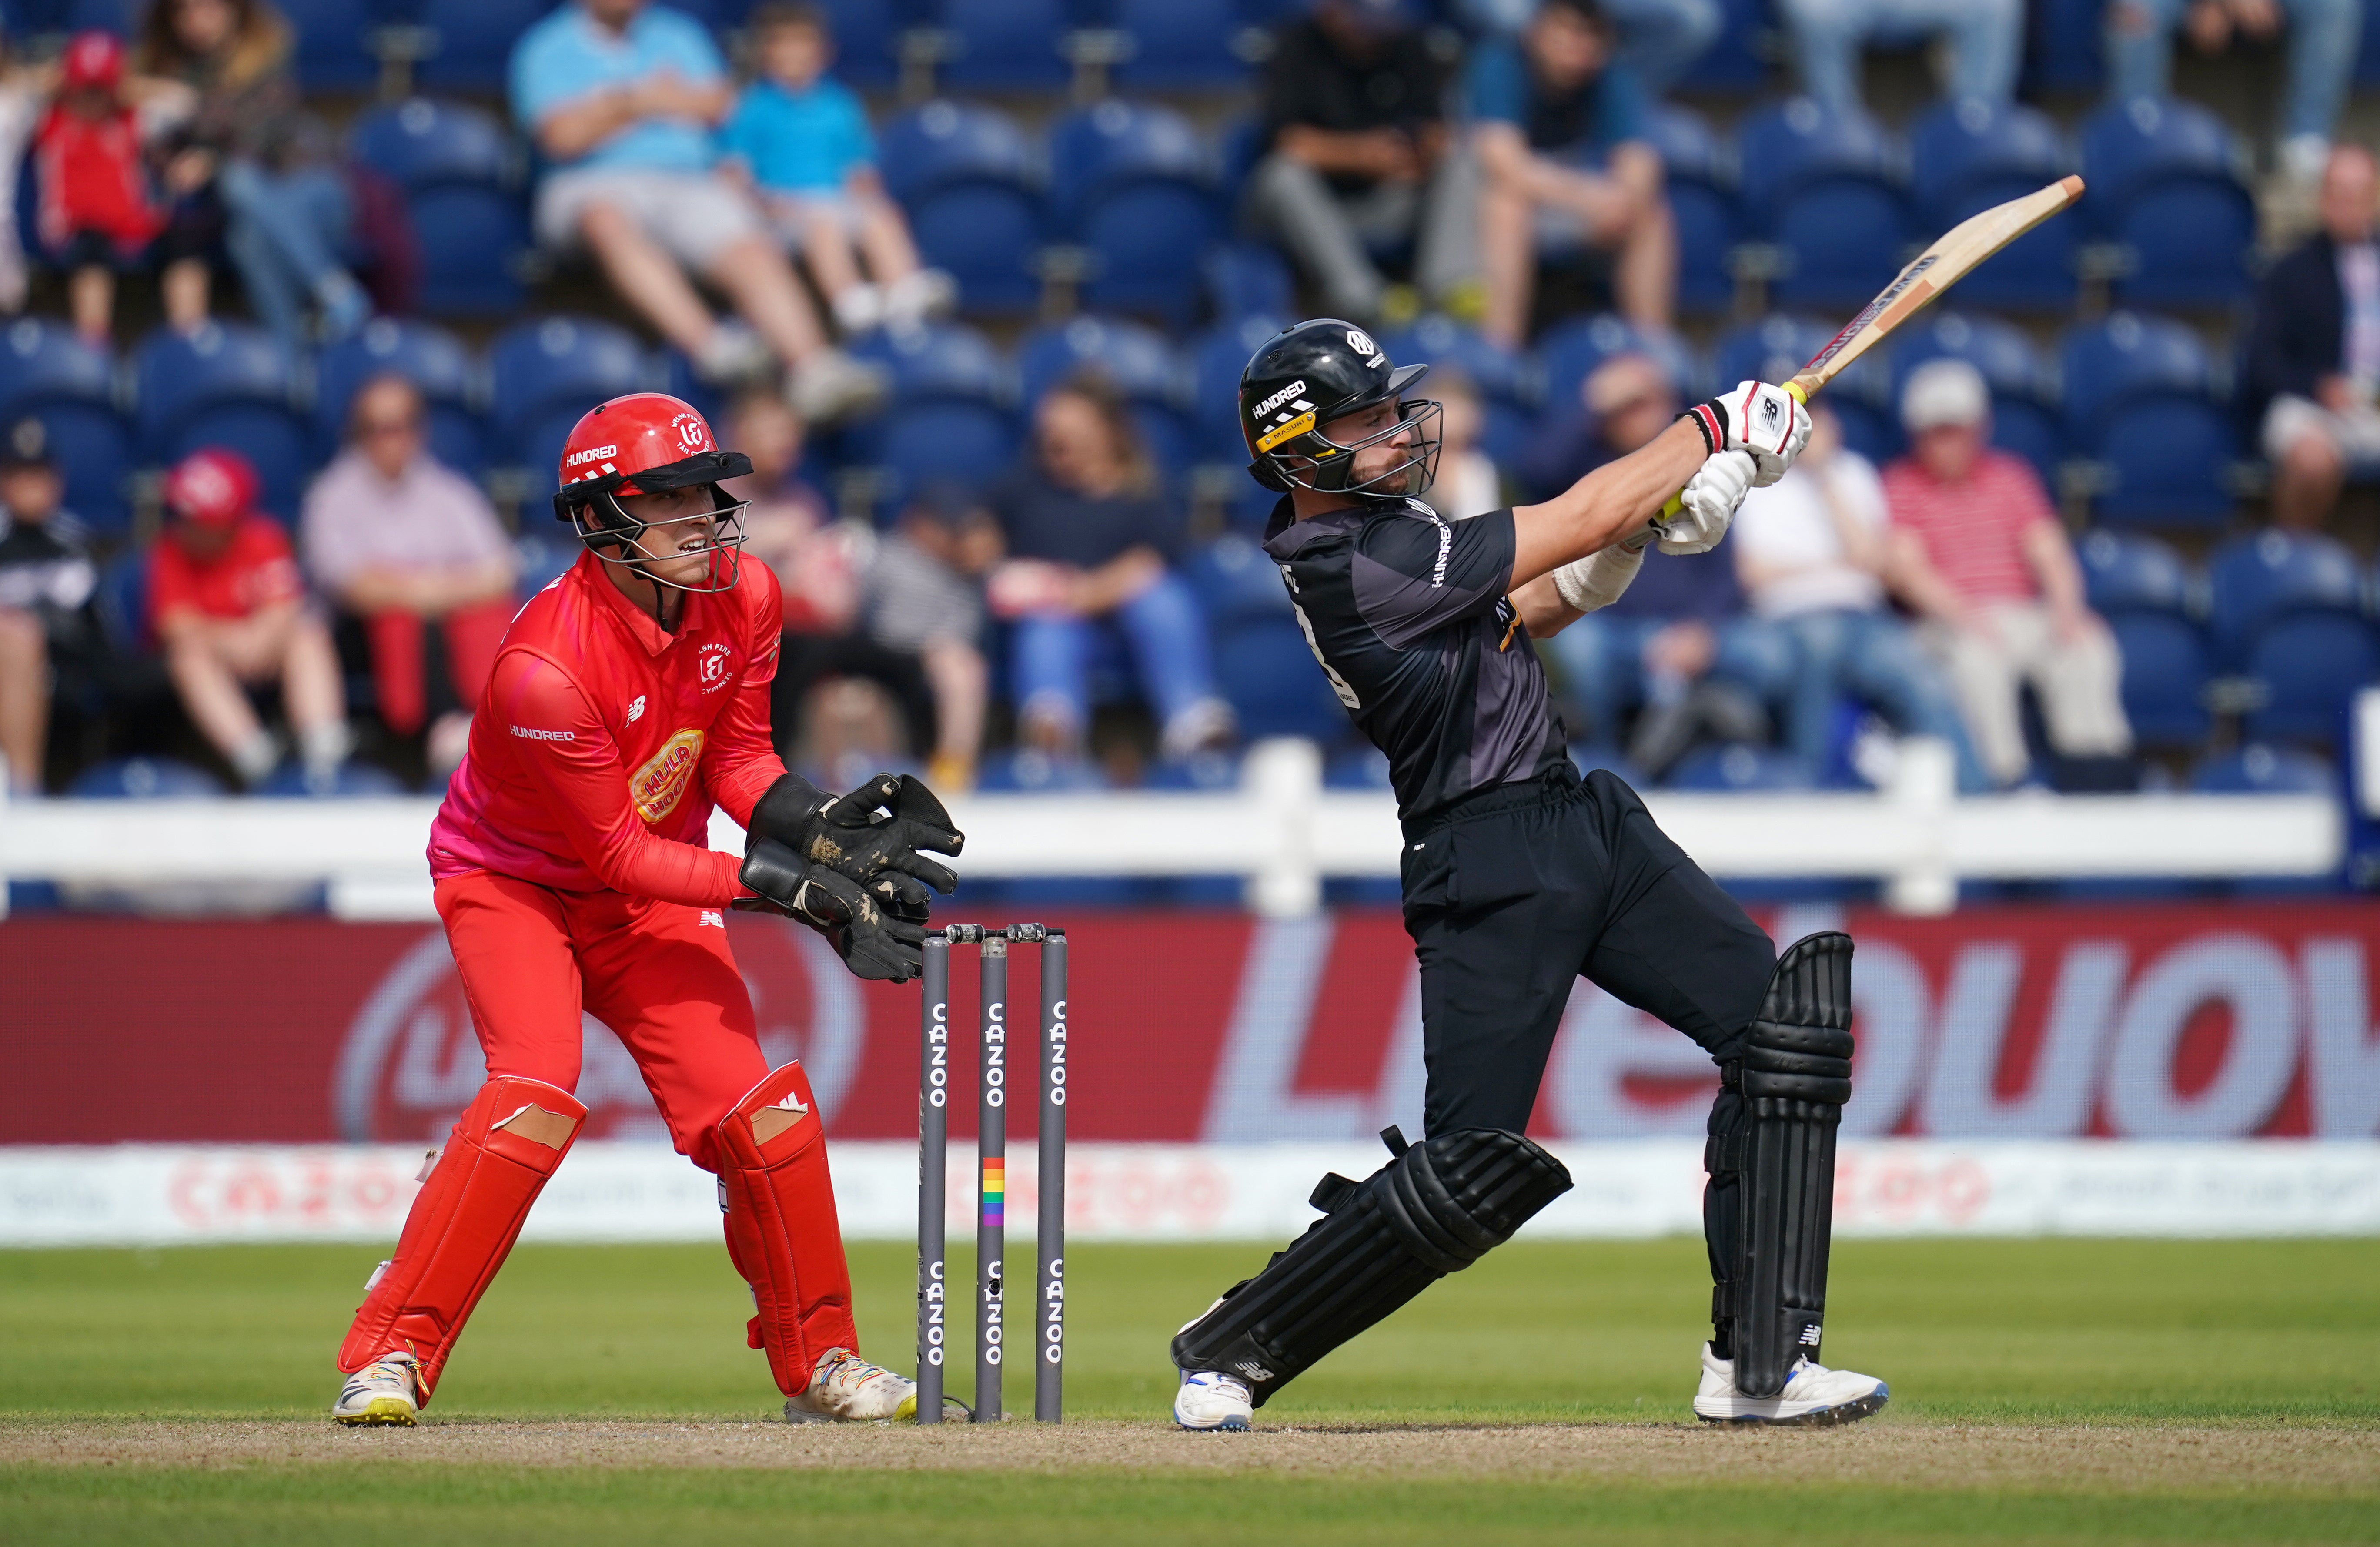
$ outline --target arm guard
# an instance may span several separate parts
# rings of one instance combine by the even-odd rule
[[[1555,586],[1564,603],[1584,614],[1598,610],[1617,601],[1635,577],[1643,562],[1645,547],[1621,544],[1607,548],[1551,571]]]

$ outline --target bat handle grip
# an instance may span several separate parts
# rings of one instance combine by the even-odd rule
[[[1796,401],[1806,405],[1809,399],[1811,389],[1805,386],[1800,378],[1796,378],[1784,384],[1783,390],[1794,397]],[[1678,514],[1682,508],[1682,489],[1673,495],[1662,506],[1659,520],[1665,521]]]

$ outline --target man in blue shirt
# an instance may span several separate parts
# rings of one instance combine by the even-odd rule
[[[1614,254],[1613,292],[1618,311],[1641,326],[1666,329],[1670,322],[1679,255],[1658,154],[1645,140],[1651,102],[1627,67],[1611,62],[1613,32],[1597,0],[1545,0],[1519,42],[1489,41],[1474,51],[1466,71],[1473,147],[1486,181],[1479,203],[1479,237],[1488,302],[1482,330],[1500,343],[1517,347],[1526,337],[1537,252],[1589,247]]]
[[[710,380],[733,381],[759,373],[771,351],[788,366],[788,397],[806,417],[824,421],[857,409],[881,393],[878,378],[833,348],[748,195],[717,172],[712,134],[735,99],[722,59],[704,27],[681,13],[638,0],[580,0],[552,12],[522,36],[510,61],[514,114],[552,165],[536,196],[536,229],[547,246],[588,249],[625,297]],[[715,319],[686,276],[691,268],[722,290],[751,330]]]

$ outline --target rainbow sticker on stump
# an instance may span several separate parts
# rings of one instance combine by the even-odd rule
[[[1004,1220],[1005,1166],[1004,1158],[990,1157],[983,1159],[981,1188],[981,1223],[1000,1225]]]

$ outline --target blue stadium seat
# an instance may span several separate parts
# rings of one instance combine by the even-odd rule
[[[2048,116],[2029,107],[1969,99],[1940,104],[1911,128],[1912,184],[1919,193],[1925,229],[1943,230],[1992,206],[2036,190],[2071,171],[2071,155]],[[2074,262],[2082,224],[2070,213],[2044,223],[1959,282],[1962,305],[2063,311],[2072,305],[2079,286]]]
[[[2055,491],[2064,446],[2062,425],[2055,406],[2054,376],[2039,359],[2027,335],[2014,325],[1990,317],[1959,312],[1935,312],[1915,329],[1903,329],[1892,348],[1890,400],[1896,407],[1911,372],[1928,360],[1947,357],[1961,359],[1975,366],[1990,388],[1993,405],[1993,445],[2031,460],[2046,488]]]
[[[2220,525],[2229,519],[2234,503],[2227,481],[2236,453],[2236,427],[2218,394],[2215,365],[2195,333],[2179,323],[2119,311],[2101,323],[2079,326],[2067,335],[2061,350],[2067,441],[2070,450],[2101,462],[2104,477],[2093,507],[2102,521]]]
[[[2020,91],[2030,101],[2044,93],[2096,96],[2103,89],[2105,73],[2101,52],[2106,6],[2105,0],[2035,0],[2028,8],[2030,22]]]
[[[204,445],[235,449],[252,464],[262,484],[261,506],[285,519],[295,518],[304,482],[313,465],[313,429],[298,408],[296,365],[279,343],[264,330],[245,323],[209,322],[188,335],[160,327],[140,345],[132,361],[137,389],[137,420],[145,455],[157,463],[170,463]]]
[[[1647,334],[1611,313],[1570,317],[1543,333],[1536,343],[1541,412],[1548,426],[1565,420],[1581,407],[1580,392],[1585,380],[1608,359],[1621,354],[1644,354],[1660,362],[1669,373],[1682,402],[1700,395],[1702,372],[1685,343],[1674,333]]]
[[[2117,642],[2122,664],[2120,696],[2135,738],[2146,746],[2189,748],[2203,745],[2212,725],[2203,694],[2212,671],[2205,639],[2198,626],[2185,615],[2161,609],[2101,607],[2101,611]]]
[[[848,429],[845,439],[856,460],[876,464],[891,481],[881,493],[892,506],[919,485],[941,477],[978,485],[1003,471],[1016,459],[1022,436],[1015,414],[1014,371],[984,336],[969,327],[944,325],[878,335],[860,349],[862,356],[885,367],[892,380],[892,409]]]
[[[1710,379],[1722,391],[1747,378],[1780,383],[1789,379],[1833,338],[1840,326],[1779,313],[1723,335],[1715,345]],[[1880,465],[1899,452],[1902,442],[1898,415],[1888,393],[1888,372],[1873,351],[1848,366],[1828,386],[1824,400],[1841,421],[1846,445]]]
[[[125,486],[126,476],[136,461],[130,431],[116,408],[115,361],[107,352],[92,347],[66,324],[28,317],[11,321],[0,334],[0,431],[25,416],[42,421],[64,479],[66,503],[97,535],[112,539],[125,534],[132,516]]]
[[[379,63],[367,47],[371,28],[383,18],[381,6],[372,0],[276,0],[277,8],[297,33],[296,72],[300,85],[309,91],[358,91],[373,86],[379,79]]]
[[[316,430],[326,453],[342,441],[356,391],[374,376],[395,373],[412,383],[421,395],[428,413],[428,444],[438,459],[467,475],[480,471],[487,463],[486,426],[476,406],[481,393],[478,363],[457,336],[431,323],[378,317],[350,338],[324,347],[315,363]]]
[[[521,151],[504,126],[492,114],[469,105],[419,98],[367,112],[350,130],[349,144],[355,158],[398,183],[406,194],[422,260],[421,308],[433,315],[508,317],[518,313],[525,293],[519,269],[531,243]]]
[[[1800,759],[1781,749],[1742,743],[1700,748],[1681,761],[1666,782],[1668,787],[1680,791],[1719,792],[1793,791],[1813,788],[1813,775]]]
[[[82,771],[68,786],[66,794],[76,798],[103,799],[200,798],[225,796],[227,792],[221,782],[204,770],[174,759],[132,757],[110,760]]]
[[[1718,0],[1722,20],[1716,41],[1693,63],[1677,85],[1684,91],[1721,94],[1741,99],[1769,84],[1773,67],[1761,50],[1765,40],[1775,33],[1778,24],[1771,0]]]
[[[408,794],[407,787],[395,775],[375,765],[353,761],[343,763],[327,778],[316,779],[299,762],[285,762],[252,791],[259,798],[387,798]]]
[[[1130,52],[1112,72],[1120,86],[1135,90],[1191,91],[1226,90],[1245,85],[1251,72],[1251,22],[1240,0],[1112,0],[1100,24],[1116,28],[1129,41]]]
[[[2353,555],[2341,543],[2326,536],[2269,530],[2235,540],[2217,549],[2208,562],[2210,629],[2226,665],[2243,664],[2253,641],[2275,623],[2291,615],[2325,615],[2353,618],[2363,614],[2364,591]]]
[[[1196,594],[1213,634],[1219,637],[1245,624],[1292,618],[1292,603],[1278,566],[1251,536],[1229,532],[1195,550],[1183,564],[1184,578]]]
[[[1062,116],[1050,129],[1050,156],[1052,206],[1057,229],[1085,250],[1089,263],[1082,297],[1090,307],[1160,313],[1179,325],[1196,314],[1202,291],[1202,265],[1208,250],[1224,233],[1211,154],[1187,118],[1169,108],[1111,99]]]
[[[1736,286],[1730,259],[1742,236],[1731,158],[1702,116],[1682,106],[1665,104],[1656,109],[1649,122],[1649,138],[1663,158],[1668,196],[1677,230],[1680,257],[1677,301],[1689,311],[1720,311],[1731,304]]]
[[[1249,621],[1218,634],[1212,642],[1217,688],[1233,706],[1242,737],[1252,739],[1276,736],[1301,736],[1326,741],[1344,736],[1348,718],[1293,618],[1284,615],[1267,621]]]
[[[2333,795],[2338,792],[2338,776],[2327,758],[2287,747],[2252,743],[2230,752],[2213,755],[2196,764],[2191,774],[2191,789],[2203,794],[2266,794],[2280,793]]]
[[[1147,790],[1192,793],[1231,792],[1239,788],[1242,759],[1233,752],[1209,749],[1184,758],[1161,760],[1148,766],[1139,786]],[[1219,900],[1228,907],[1237,901],[1238,878],[1223,878],[1223,884],[1232,889],[1232,895]]]
[[[820,6],[834,39],[835,61],[831,73],[856,90],[880,91],[895,85],[900,75],[902,33],[915,21],[914,7],[903,0],[824,0]],[[734,21],[740,24],[748,6],[738,4]]]
[[[2178,552],[2164,542],[2136,533],[2100,529],[2087,533],[2074,545],[2090,607],[2104,614],[2115,611],[2159,612],[2183,617],[2194,613],[2199,600],[2189,566]]]
[[[1160,467],[1176,472],[1194,462],[1192,428],[1182,409],[1182,368],[1165,336],[1141,324],[1118,319],[1080,316],[1033,331],[1021,341],[1017,354],[1022,398],[1029,408],[1050,387],[1079,372],[1098,372],[1132,401],[1136,420]]]
[[[979,91],[1052,91],[1066,85],[1071,68],[1059,46],[1071,27],[1066,0],[939,0],[937,22],[952,50],[940,73],[946,87]]]
[[[93,599],[101,631],[110,650],[127,660],[150,655],[154,641],[149,636],[147,609],[149,553],[145,547],[127,546],[102,565]]]
[[[527,469],[531,499],[551,493],[555,487],[560,449],[576,420],[602,400],[648,386],[649,361],[636,336],[612,324],[589,319],[558,316],[524,321],[493,339],[488,351],[490,391],[494,436],[491,453],[497,460]]]
[[[1213,315],[1227,322],[1249,315],[1283,316],[1294,311],[1293,277],[1286,258],[1271,246],[1253,242],[1231,242],[1211,248],[1202,265]]]
[[[2188,103],[2141,98],[2104,107],[2086,122],[2080,137],[2088,191],[2079,212],[2097,235],[2120,246],[2131,266],[2116,282],[2116,298],[2126,306],[2215,306],[2243,298],[2251,283],[2247,266],[2257,233],[2254,201],[2240,175],[2241,151],[2215,114]]]
[[[418,84],[434,90],[494,94],[505,90],[510,55],[520,36],[554,6],[554,0],[420,0],[420,23],[436,33],[438,46],[431,55],[415,67]]]
[[[880,138],[880,164],[888,189],[903,205],[925,261],[953,274],[959,283],[964,308],[971,313],[1023,311],[1034,307],[1041,290],[1033,262],[1043,238],[1043,213],[1038,175],[1032,148],[1013,120],[989,108],[937,100],[887,124]]]
[[[1739,127],[1738,146],[1747,223],[1752,232],[1783,250],[1786,272],[1774,284],[1773,295],[1783,305],[1857,306],[1869,298],[1896,274],[1915,229],[1902,194],[1892,148],[1882,128],[1864,115],[1832,113],[1804,97],[1747,114]]]
[[[2243,675],[2262,686],[2260,700],[2245,716],[2242,729],[2254,737],[2334,743],[2344,730],[2349,704],[2356,692],[2380,677],[2380,640],[2366,619],[2340,613],[2298,612],[2272,620],[2257,631],[2246,655]]]
[[[1459,372],[1471,381],[1483,408],[1481,447],[1500,465],[1510,465],[1525,451],[1538,403],[1537,384],[1525,359],[1491,342],[1473,329],[1439,315],[1429,315],[1404,331],[1380,338],[1379,345],[1399,365],[1423,363]],[[1425,378],[1418,392],[1429,396],[1430,378]]]

